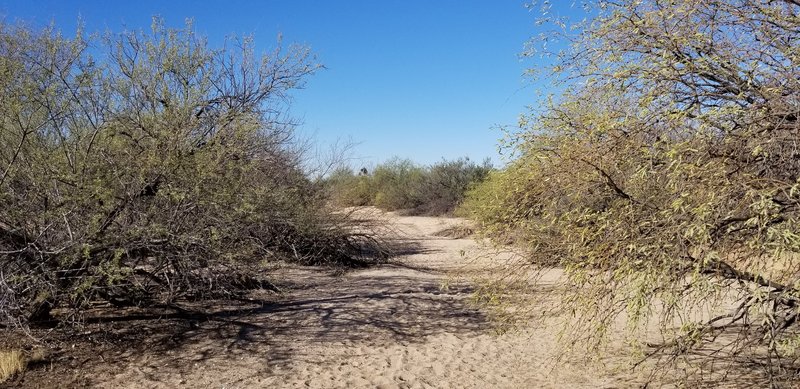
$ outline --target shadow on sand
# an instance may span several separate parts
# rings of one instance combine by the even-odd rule
[[[269,369],[305,359],[307,345],[382,346],[399,343],[422,342],[427,336],[445,333],[464,335],[483,333],[488,320],[468,302],[472,291],[465,283],[442,288],[443,275],[433,269],[391,261],[387,264],[341,272],[311,267],[287,266],[270,273],[282,294],[266,293],[246,299],[206,301],[201,304],[188,302],[157,310],[102,311],[87,319],[87,331],[68,340],[77,346],[57,358],[78,360],[86,370],[114,372],[125,366],[137,366],[145,361],[152,365],[166,366],[177,371],[203,360],[244,356],[260,358]],[[424,247],[421,241],[409,240],[395,243],[392,253],[400,256],[436,252]],[[93,385],[92,376],[82,376],[76,383]]]

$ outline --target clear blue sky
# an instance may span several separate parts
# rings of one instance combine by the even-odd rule
[[[353,154],[364,159],[353,164],[368,164],[395,156],[407,157],[425,164],[466,155],[477,161],[490,156],[497,162],[496,145],[501,133],[493,128],[499,125],[514,125],[526,106],[536,103],[535,89],[523,75],[524,70],[537,64],[519,59],[524,43],[536,33],[535,16],[524,7],[524,0],[481,1],[469,0],[304,1],[300,0],[245,1],[236,0],[216,1],[135,0],[131,1],[0,0],[0,13],[10,22],[20,19],[38,26],[53,22],[66,33],[73,33],[79,15],[89,31],[149,28],[153,15],[161,15],[169,26],[183,26],[185,18],[193,18],[198,33],[208,36],[212,44],[231,34],[254,34],[258,49],[266,51],[273,45],[278,33],[282,33],[285,42],[307,44],[327,69],[309,78],[306,89],[295,93],[292,114],[302,120],[301,133],[314,135],[318,143],[325,144],[348,138],[360,143]]]

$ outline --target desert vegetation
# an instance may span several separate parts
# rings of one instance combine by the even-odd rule
[[[539,75],[552,77],[565,91],[547,106],[524,118],[520,131],[511,136],[516,157],[505,170],[493,173],[486,182],[472,191],[464,208],[477,220],[483,235],[523,247],[531,266],[554,265],[564,268],[567,278],[560,305],[573,314],[564,339],[582,349],[602,349],[615,319],[624,314],[635,350],[670,363],[704,352],[726,368],[742,360],[763,372],[773,385],[796,379],[798,355],[798,308],[800,273],[798,135],[800,131],[800,3],[794,1],[741,0],[691,1],[599,1],[589,10],[597,15],[587,23],[572,25],[553,17],[542,21],[556,25],[553,35],[561,37],[569,47],[553,54],[554,70]],[[659,322],[663,342],[647,343],[639,331],[652,321]],[[533,41],[529,54],[547,53]]]
[[[264,286],[257,267],[265,261],[286,260],[307,264],[357,265],[370,261],[360,248],[372,240],[363,232],[353,233],[350,220],[327,209],[321,194],[301,169],[301,152],[293,138],[294,123],[284,114],[290,91],[303,86],[304,79],[319,68],[306,48],[279,46],[264,56],[255,55],[250,38],[230,39],[223,48],[213,49],[188,26],[183,29],[171,29],[155,18],[151,32],[132,31],[89,38],[82,31],[69,40],[53,29],[35,30],[22,25],[0,25],[0,204],[0,323],[7,328],[80,322],[85,308],[105,303],[115,307],[168,305],[180,299],[198,299],[236,295],[245,290]]]
[[[21,351],[17,350],[13,350],[9,351],[0,351],[0,384],[9,378],[25,369],[25,362]]]
[[[479,164],[465,157],[453,160],[444,160],[428,166],[422,166],[407,159],[394,158],[378,165],[373,169],[363,168],[357,172],[346,166],[338,168],[325,178],[324,183],[334,204],[346,207],[371,205],[389,211],[401,211],[407,214],[440,215],[451,215],[463,202],[466,192],[481,183],[493,169],[490,161],[486,160]]]
[[[307,47],[277,43],[271,52],[258,56],[251,37],[231,38],[215,48],[191,26],[168,28],[156,17],[151,29],[65,36],[56,29],[0,22],[0,330],[9,335],[0,344],[0,383],[47,359],[48,341],[86,334],[78,348],[98,339],[139,342],[139,351],[158,346],[158,356],[102,350],[124,360],[104,372],[142,360],[169,373],[161,385],[183,385],[186,364],[194,385],[228,382],[218,376],[247,362],[250,376],[236,376],[239,384],[285,383],[297,373],[308,387],[324,368],[334,383],[339,372],[360,373],[354,385],[375,386],[370,374],[392,368],[395,382],[413,383],[415,376],[455,374],[458,384],[473,384],[478,373],[498,384],[526,384],[529,377],[494,371],[512,367],[523,373],[545,364],[537,351],[519,347],[519,338],[486,335],[492,315],[473,302],[499,301],[522,288],[545,296],[529,308],[548,320],[528,338],[544,350],[551,346],[553,318],[563,318],[562,350],[599,357],[621,338],[634,364],[668,376],[681,370],[690,386],[712,377],[716,384],[742,373],[731,385],[793,386],[800,375],[800,38],[800,2],[791,0],[599,0],[586,3],[587,19],[575,22],[550,11],[548,0],[531,6],[543,10],[539,25],[553,25],[542,41],[531,39],[524,55],[545,57],[550,69],[530,69],[534,78],[554,82],[556,95],[524,116],[500,145],[511,157],[502,168],[464,158],[423,165],[398,157],[368,168],[339,167],[317,177],[308,171],[307,147],[296,135],[297,122],[288,114],[292,94],[322,67]],[[277,290],[271,273],[292,278],[280,300],[251,298],[255,291]],[[443,277],[458,265],[489,280],[483,285]],[[130,382],[153,373],[126,367],[124,372],[92,382]],[[408,262],[348,274],[345,270],[385,262],[396,247]],[[505,251],[503,257],[468,238],[474,234]],[[605,386],[659,382],[655,374],[642,381],[601,381]],[[573,365],[573,382],[598,386]],[[526,307],[514,306],[509,315],[528,319]],[[407,363],[414,358],[428,358],[432,367]],[[381,220],[371,207],[396,212]],[[407,215],[462,216],[472,219],[411,217]],[[288,363],[300,348],[308,360]],[[162,338],[149,337],[151,327],[167,333]],[[101,329],[79,333],[91,322]],[[333,350],[331,366],[320,363]],[[201,309],[216,303],[213,315]],[[189,349],[200,357],[178,355]]]

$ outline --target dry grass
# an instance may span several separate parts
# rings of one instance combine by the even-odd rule
[[[6,351],[0,351],[0,383],[4,382],[13,376],[25,370],[27,364],[23,352],[19,350],[14,350]]]

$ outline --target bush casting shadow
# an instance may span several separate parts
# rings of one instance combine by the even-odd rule
[[[157,309],[139,310],[122,314],[98,312],[86,321],[88,331],[73,335],[67,340],[76,347],[60,353],[56,351],[53,364],[67,366],[77,360],[89,371],[114,372],[125,366],[138,366],[146,361],[179,372],[191,368],[195,363],[220,357],[245,356],[263,358],[265,369],[285,366],[291,361],[303,361],[307,356],[298,350],[309,344],[339,344],[379,346],[397,343],[421,342],[428,336],[446,333],[463,334],[480,334],[486,329],[487,319],[466,301],[473,289],[462,284],[442,290],[437,275],[392,265],[388,265],[360,271],[355,270],[344,275],[324,274],[313,268],[295,267],[287,269],[279,286],[286,294],[265,298],[207,301]],[[45,373],[40,369],[28,372],[14,383],[20,385],[34,383],[40,386]],[[81,377],[70,378],[77,384],[97,385],[90,376]]]

